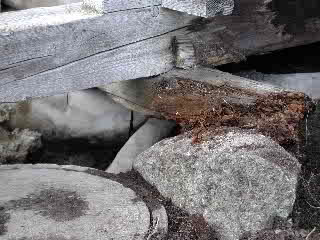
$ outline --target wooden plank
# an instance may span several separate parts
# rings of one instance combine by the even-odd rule
[[[167,71],[174,65],[166,56],[172,50],[168,44],[175,35],[177,42],[177,67],[179,62],[185,62],[181,66],[186,68],[195,64],[208,66],[212,67],[230,62],[243,60],[248,55],[262,53],[277,49],[314,42],[320,40],[320,20],[318,16],[318,11],[307,11],[302,19],[297,17],[295,12],[287,6],[278,5],[273,2],[261,0],[243,0],[240,5],[237,0],[234,14],[230,16],[220,16],[210,19],[197,18],[177,11],[161,8],[158,15],[154,15],[154,7],[145,7],[102,14],[92,11],[80,4],[72,4],[67,7],[63,6],[49,8],[31,9],[15,12],[1,13],[0,18],[0,77],[1,101],[20,100],[30,97],[43,96],[91,87],[114,81],[151,76],[142,59],[140,68],[138,58],[145,59],[146,51],[132,46],[143,46],[142,42],[163,36],[163,40],[154,42],[157,46],[147,48],[154,56],[149,58],[159,57],[155,74]],[[122,69],[132,57],[137,68],[137,74],[130,75],[127,70],[116,74],[114,70],[102,69],[107,64],[101,59],[95,60],[99,56],[103,56],[119,62],[114,63],[108,62],[109,66],[123,64]],[[89,66],[94,65],[95,80],[91,81],[90,74],[81,72],[83,61]],[[77,79],[69,76],[64,70],[72,66],[81,66]],[[134,49],[138,52],[127,53],[128,61],[120,57],[124,55],[122,49]],[[315,10],[320,10],[320,3],[310,0],[314,5]],[[180,48],[181,44],[187,46],[186,51]],[[14,93],[12,86],[17,86],[17,94]],[[111,75],[102,78],[98,73]],[[164,49],[163,55],[155,51]],[[70,73],[76,75],[74,68]],[[102,62],[100,69],[96,65]],[[303,19],[304,26],[299,25]],[[28,81],[30,81],[30,89],[28,89]],[[62,74],[67,74],[66,80]],[[37,83],[39,89],[35,89]],[[189,55],[194,53],[194,57]],[[44,79],[42,83],[39,79]],[[56,87],[52,86],[55,82]]]
[[[49,70],[53,70],[68,64],[76,64],[80,60],[103,53],[117,58],[114,54],[122,52],[117,50],[127,46],[160,36],[167,36],[165,43],[172,40],[172,32],[186,27],[193,18],[171,10],[162,9],[158,16],[154,18],[152,7],[116,12],[103,15],[86,11],[81,4],[71,4],[68,8],[61,6],[49,8],[31,9],[20,11],[19,14],[10,12],[1,14],[0,19],[0,87],[8,86],[14,82],[23,82]],[[100,84],[113,80],[132,78],[124,72],[122,77],[114,79],[104,79]],[[29,96],[44,96],[44,89],[46,85],[43,85],[41,95],[33,94]],[[10,97],[10,99],[22,99],[28,95],[22,94],[23,97]],[[95,85],[82,84],[78,86],[94,87]],[[6,101],[4,97],[10,95],[6,94],[1,96],[1,101]],[[138,51],[134,53],[128,53],[128,55],[143,54]],[[55,93],[49,88],[47,94]],[[153,47],[159,50],[163,45]],[[78,82],[87,80],[78,78]],[[65,87],[65,91],[74,90]],[[151,53],[155,52],[148,46]],[[173,65],[170,60],[167,65]],[[150,76],[148,71],[145,77]],[[127,64],[123,58],[122,63]],[[164,53],[169,52],[165,48]],[[155,56],[161,56],[157,52]],[[139,77],[144,77],[140,73]],[[133,78],[138,77],[133,74]]]
[[[146,78],[116,82],[103,86],[99,86],[100,89],[111,94],[112,98],[123,105],[132,110],[146,114],[158,116],[158,114],[152,110],[152,103],[154,99],[158,94],[158,90],[154,87],[176,79],[189,79],[190,81],[194,81],[207,83],[215,87],[227,87],[245,90],[246,91],[250,91],[256,94],[260,94],[281,93],[287,91],[287,89],[278,87],[262,82],[254,81],[217,70],[199,67],[197,68],[186,70],[175,69],[158,77],[150,79]],[[252,105],[257,99],[254,97],[242,96],[234,95],[236,96],[228,95],[228,101],[239,104]]]
[[[189,131],[194,128],[195,138],[211,129],[219,131],[226,127],[235,127],[255,129],[284,145],[290,142],[289,150],[295,153],[299,148],[291,143],[300,144],[299,140],[301,128],[305,114],[312,110],[313,106],[312,100],[302,93],[251,80],[216,70],[198,67],[190,70],[174,70],[151,79],[137,79],[133,81],[125,81],[113,83],[100,88],[109,93],[117,101],[133,110],[157,116],[162,116],[169,120],[176,120],[180,125],[183,131]]]
[[[166,35],[152,38],[112,50],[90,56],[66,65],[21,79],[8,82],[0,86],[0,102],[20,101],[32,97],[42,97],[76,90],[85,89],[105,84],[112,82],[151,76],[157,75],[168,71],[174,67],[174,57],[171,49],[173,33]]]
[[[83,0],[84,5],[90,8],[95,10],[100,13],[107,13],[126,10],[135,9],[139,8],[160,6],[161,4],[161,0],[141,0],[137,1],[129,0],[107,0],[109,1],[101,0]]]
[[[320,2],[315,0],[305,1],[301,0],[291,1],[271,0],[273,1],[255,0],[235,1],[234,13],[229,16],[218,16],[211,19],[202,19],[194,21],[193,26],[189,28],[190,32],[187,36],[193,44],[195,49],[195,56],[198,64],[212,67],[225,64],[232,62],[238,62],[246,59],[246,57],[255,54],[261,54],[280,49],[316,42],[320,40]]]
[[[229,15],[232,13],[234,6],[234,0],[163,0],[162,2],[162,6],[171,9],[179,11],[184,12],[198,16],[205,17],[213,17],[219,15]]]
[[[2,0],[3,4],[5,4],[5,5],[15,9],[26,9],[40,7],[48,7],[61,5],[65,4],[69,4],[79,2],[81,2],[81,0]]]

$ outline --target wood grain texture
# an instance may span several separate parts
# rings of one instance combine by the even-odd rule
[[[98,87],[102,90],[110,94],[113,99],[121,104],[134,111],[140,112],[149,115],[159,116],[159,113],[152,111],[152,104],[159,92],[155,86],[164,85],[169,82],[173,82],[178,79],[184,79],[194,81],[207,83],[215,87],[229,87],[252,92],[258,94],[280,93],[288,90],[286,89],[262,82],[255,81],[223,72],[218,70],[198,67],[193,69],[186,70],[178,69],[174,69],[162,75],[150,79],[146,78],[143,78],[118,82],[114,82],[104,86]],[[245,95],[239,98],[239,95],[228,95],[228,101],[246,105],[254,104],[257,99],[253,96],[250,97]]]
[[[195,20],[189,32],[188,37],[192,39],[198,64],[212,67],[232,62],[238,62],[246,59],[246,57],[255,54],[261,54],[280,49],[316,42],[320,40],[320,2],[296,0],[295,2],[290,1],[270,0],[266,1],[262,0],[235,0],[235,6],[233,14],[229,16],[217,16],[213,18]],[[302,2],[306,5],[302,8],[298,7]],[[293,3],[294,7],[290,7]]]
[[[192,42],[190,38],[185,34],[183,35],[176,36],[175,41],[176,50],[175,48],[176,60],[176,64],[175,64],[177,68],[188,69],[193,67],[196,65],[195,50]]]
[[[232,13],[234,6],[234,0],[163,0],[162,2],[162,6],[171,9],[179,11],[184,12],[198,16],[205,17],[213,17],[219,15],[229,15]]]
[[[84,61],[89,66],[95,66],[94,72],[99,71],[104,74],[109,71],[104,69],[105,65],[98,66],[99,60],[90,63],[100,55],[108,58],[109,68],[116,65],[123,64],[121,70],[113,80],[112,75],[97,79],[91,83],[100,85],[107,82],[149,76],[154,71],[156,75],[167,70],[169,66],[173,66],[172,59],[167,57],[169,53],[172,55],[171,43],[174,31],[185,28],[195,18],[170,10],[162,9],[159,15],[155,17],[152,15],[153,11],[151,7],[111,13],[103,15],[86,11],[81,4],[72,4],[67,7],[63,6],[48,8],[22,10],[19,15],[13,12],[1,14],[0,19],[0,71],[1,101],[21,100],[26,97],[43,96],[55,93],[81,89],[96,86],[90,84],[90,75],[80,72],[77,81],[78,85],[65,83],[64,88],[62,83],[68,76],[61,75],[65,68],[59,67],[80,66]],[[9,90],[11,86],[21,84],[28,87],[27,81],[30,81],[31,89],[25,89],[25,94],[18,90],[14,94]],[[156,54],[149,57],[155,65],[148,70],[144,64],[146,58],[145,54]],[[128,74],[128,70],[132,71],[130,63],[134,59],[137,74]],[[46,78],[43,83],[39,82],[40,76],[48,76],[53,76]],[[32,79],[41,87],[35,91],[32,90],[35,86]],[[50,79],[60,86],[54,87],[47,81]],[[144,40],[147,47],[139,49],[134,46],[144,46]],[[141,67],[137,63],[141,57]],[[122,49],[126,49],[129,53],[124,53]],[[153,47],[149,44],[157,42]],[[156,67],[157,71],[150,70]],[[155,58],[159,57],[158,62]]]
[[[174,60],[172,52],[172,42],[173,34],[153,38],[113,50],[100,53],[51,70],[46,71],[19,80],[11,81],[1,85],[0,90],[0,102],[13,101],[18,101],[33,97],[43,97],[76,90],[85,89],[105,84],[112,82],[151,76],[157,75],[168,71],[174,67]]]
[[[74,3],[81,2],[81,0],[2,0],[2,3],[5,4],[5,5],[15,9],[25,9],[41,7],[49,7],[61,5],[65,4],[69,4]]]
[[[163,76],[168,79],[173,78],[192,79],[190,80],[196,81],[205,82],[215,86],[228,86],[233,88],[237,88],[245,90],[254,92],[258,94],[279,93],[287,90],[283,88],[277,87],[273,85],[261,82],[251,80],[214,69],[204,68],[199,67],[194,69],[188,70],[181,70],[177,69],[169,72]]]
[[[141,0],[137,1],[131,0],[83,0],[84,5],[100,13],[108,13],[112,12],[119,11],[134,9],[161,5],[161,0]]]

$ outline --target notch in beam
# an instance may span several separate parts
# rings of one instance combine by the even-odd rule
[[[162,5],[163,7],[179,11],[198,16],[207,18],[208,17],[213,17],[219,15],[228,15],[232,14],[234,6],[234,0],[162,0]]]
[[[161,0],[138,0],[140,1],[134,0],[83,0],[83,4],[88,7],[100,13],[105,14],[103,13],[108,13],[133,9],[143,8],[153,6],[160,6],[161,4]]]

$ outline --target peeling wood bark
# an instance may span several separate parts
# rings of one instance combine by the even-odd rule
[[[195,136],[200,136],[200,132],[204,133],[211,129],[218,132],[228,127],[238,127],[248,129],[255,129],[279,142],[283,146],[291,147],[295,144],[301,144],[301,127],[305,115],[309,113],[314,106],[311,100],[303,93],[290,90],[236,76],[213,69],[197,68],[190,70],[174,70],[151,79],[137,79],[133,81],[124,81],[110,84],[100,88],[113,95],[115,100],[134,110],[176,121],[181,125],[183,131],[194,130]],[[295,145],[291,152],[299,154]]]
[[[138,112],[141,112],[145,114],[159,115],[150,109],[152,109],[151,105],[153,100],[157,95],[157,89],[154,87],[163,84],[167,84],[170,89],[170,81],[176,79],[183,79],[187,78],[191,81],[201,82],[209,84],[215,87],[227,87],[240,89],[251,92],[255,94],[263,94],[265,95],[273,93],[281,94],[287,91],[286,89],[262,82],[254,81],[217,70],[199,67],[194,69],[184,70],[178,69],[174,69],[157,77],[151,78],[143,78],[111,83],[107,85],[99,87],[100,89],[109,93],[113,96],[114,100],[124,105],[128,108]],[[229,96],[230,101],[235,103],[251,105],[257,100],[254,96],[248,96],[243,94],[242,96]]]

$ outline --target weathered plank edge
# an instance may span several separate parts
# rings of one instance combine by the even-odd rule
[[[159,116],[159,113],[152,111],[152,101],[157,97],[158,91],[155,86],[161,85],[165,82],[171,82],[177,79],[182,79],[207,83],[213,86],[220,87],[227,87],[245,90],[247,92],[258,94],[280,93],[288,91],[295,92],[295,90],[287,89],[262,82],[255,81],[245,78],[237,76],[214,69],[199,67],[197,67],[192,69],[184,70],[176,68],[159,76],[151,78],[143,78],[112,83],[103,86],[99,86],[100,89],[110,94],[115,101],[134,111],[141,112],[150,115]],[[231,102],[239,104],[248,105],[254,104],[257,99],[255,96],[240,96],[231,94],[225,97],[231,101]]]
[[[228,15],[232,14],[234,7],[234,0],[228,0],[220,1],[220,3],[215,4],[214,5],[213,0],[182,0],[184,1],[178,0],[162,0],[162,6],[166,8],[172,9],[177,11],[186,12],[186,13],[206,18],[211,17],[213,17],[219,15]]]
[[[103,0],[83,0],[83,2],[84,6],[94,10],[98,12],[99,13],[108,13],[133,9],[156,6],[160,6],[161,4],[161,0],[142,0],[138,1],[122,0],[107,0],[109,1]]]
[[[151,16],[152,12],[152,8],[145,8],[128,11],[123,11],[102,15],[89,14],[89,17],[79,21],[64,21],[64,24],[58,25],[54,24],[50,25],[46,28],[40,27],[29,28],[29,22],[26,27],[18,24],[14,31],[9,31],[5,30],[0,33],[0,50],[3,54],[0,55],[0,87],[8,86],[14,82],[21,82],[38,76],[39,74],[49,72],[65,65],[72,64],[84,59],[103,53],[107,56],[116,54],[118,49],[133,44],[159,36],[167,36],[171,41],[170,33],[185,28],[194,17],[189,17],[184,14],[178,13],[174,11],[163,9],[158,17],[155,18]],[[52,18],[57,10],[59,17],[62,13],[69,14],[61,6],[52,8],[32,9],[21,11],[25,19],[32,13],[39,12],[40,18],[48,16],[47,12],[50,12]],[[0,28],[15,19],[18,15],[6,14],[6,16],[11,19],[0,22]],[[76,11],[81,11],[80,5],[69,5],[73,10],[70,14],[82,15]],[[111,24],[115,29],[105,28],[107,22]],[[33,15],[33,22],[38,23],[36,15]],[[146,77],[150,74],[142,75],[137,77]],[[137,50],[136,54],[141,53]],[[109,54],[105,53],[110,50]],[[124,79],[128,79],[127,75]],[[114,81],[118,81],[117,77]],[[91,85],[88,87],[95,87]]]
[[[107,84],[107,83],[157,75],[171,70],[174,66],[174,56],[172,53],[172,43],[175,32],[168,34],[125,46],[120,48],[91,56],[49,71],[34,75],[18,81],[13,81],[0,85],[0,102],[13,102],[25,100],[29,98],[42,97],[78,90],[85,89]]]

